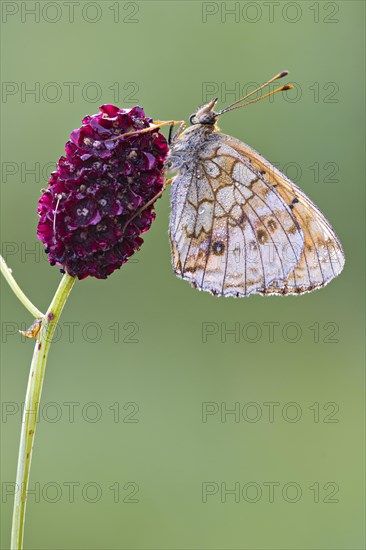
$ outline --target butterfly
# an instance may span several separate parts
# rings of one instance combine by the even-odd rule
[[[169,230],[173,268],[177,276],[190,282],[192,286],[217,296],[247,297],[254,294],[267,295],[299,295],[323,287],[342,271],[345,260],[341,244],[331,225],[313,202],[289,179],[256,151],[241,141],[220,131],[216,124],[219,117],[225,113],[258,101],[275,93],[293,88],[290,84],[246,102],[247,98],[288,73],[283,71],[257,89],[220,111],[214,112],[217,98],[200,107],[190,118],[191,126],[186,129],[181,128],[173,138],[166,168],[178,173],[171,181],[171,213]]]

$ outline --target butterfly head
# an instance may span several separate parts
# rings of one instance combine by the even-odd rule
[[[218,116],[213,110],[219,98],[216,98],[199,108],[196,112],[191,115],[189,120],[192,125],[200,124],[207,125],[213,125],[216,123]]]

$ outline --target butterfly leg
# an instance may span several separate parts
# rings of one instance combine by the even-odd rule
[[[148,128],[144,128],[140,130],[136,130],[131,132],[124,133],[109,139],[108,141],[113,141],[127,137],[153,131],[162,127],[167,126],[171,128],[178,124],[180,126],[175,134],[174,133],[173,140],[179,131],[179,134],[185,126],[185,121],[177,121],[171,120],[169,121],[154,121]]]
[[[171,125],[169,130],[168,143],[170,145],[174,144],[179,137],[180,135],[183,131],[186,125],[184,121],[180,121],[179,126],[175,133],[173,135],[173,129],[174,125]]]
[[[164,181],[162,189],[149,201],[138,210],[133,216],[133,217],[128,220],[123,228],[123,232],[124,231],[131,221],[141,214],[144,210],[150,206],[155,203],[155,201],[161,197],[165,190],[168,185],[171,184],[174,178],[167,179],[169,180],[164,179]]]

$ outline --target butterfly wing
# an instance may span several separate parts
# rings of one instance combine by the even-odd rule
[[[173,268],[178,276],[191,282],[193,286],[216,295],[231,296],[248,296],[254,293],[266,293],[269,288],[277,288],[286,281],[300,261],[304,247],[304,236],[299,223],[289,206],[273,186],[269,185],[241,154],[226,141],[230,137],[214,132],[205,143],[194,163],[180,171],[172,185],[171,199],[172,207],[170,229]]]
[[[331,225],[313,202],[290,180],[257,152],[235,138],[219,134],[219,139],[232,155],[234,150],[239,158],[252,167],[252,170],[260,176],[265,184],[269,186],[277,192],[292,211],[302,229],[304,236],[304,246],[300,260],[296,267],[286,280],[279,285],[268,286],[265,291],[266,294],[299,294],[311,291],[324,286],[328,283],[342,271],[345,261],[343,250],[339,240]]]

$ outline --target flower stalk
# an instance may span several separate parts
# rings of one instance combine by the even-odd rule
[[[38,319],[43,318],[43,313],[38,310],[28,298],[21,289],[15,280],[12,274],[12,271],[7,265],[4,258],[0,254],[0,270],[13,292],[34,318]]]
[[[63,309],[76,278],[65,273],[46,313],[42,320],[41,327],[36,341],[29,375],[21,431],[15,491],[11,539],[11,550],[21,550],[23,543],[25,511],[33,445],[41,395],[48,355],[53,335]]]
[[[45,315],[35,307],[20,288],[2,257],[0,257],[0,269],[13,292],[36,320],[26,331],[20,331],[24,336],[36,339],[29,376],[22,422],[15,491],[11,539],[11,550],[20,550],[23,545],[25,514],[33,446],[47,359],[55,328],[74,283],[89,276],[104,280],[125,263],[132,254],[140,248],[143,242],[141,235],[149,229],[155,217],[154,205],[165,189],[165,162],[169,149],[165,136],[159,132],[161,127],[174,125],[176,121],[159,121],[155,124],[138,105],[130,109],[120,109],[113,105],[101,105],[99,114],[84,116],[81,127],[71,133],[70,139],[65,146],[65,155],[61,156],[38,203],[39,222],[36,235],[45,246],[45,252],[51,265],[59,265],[64,276]]]

